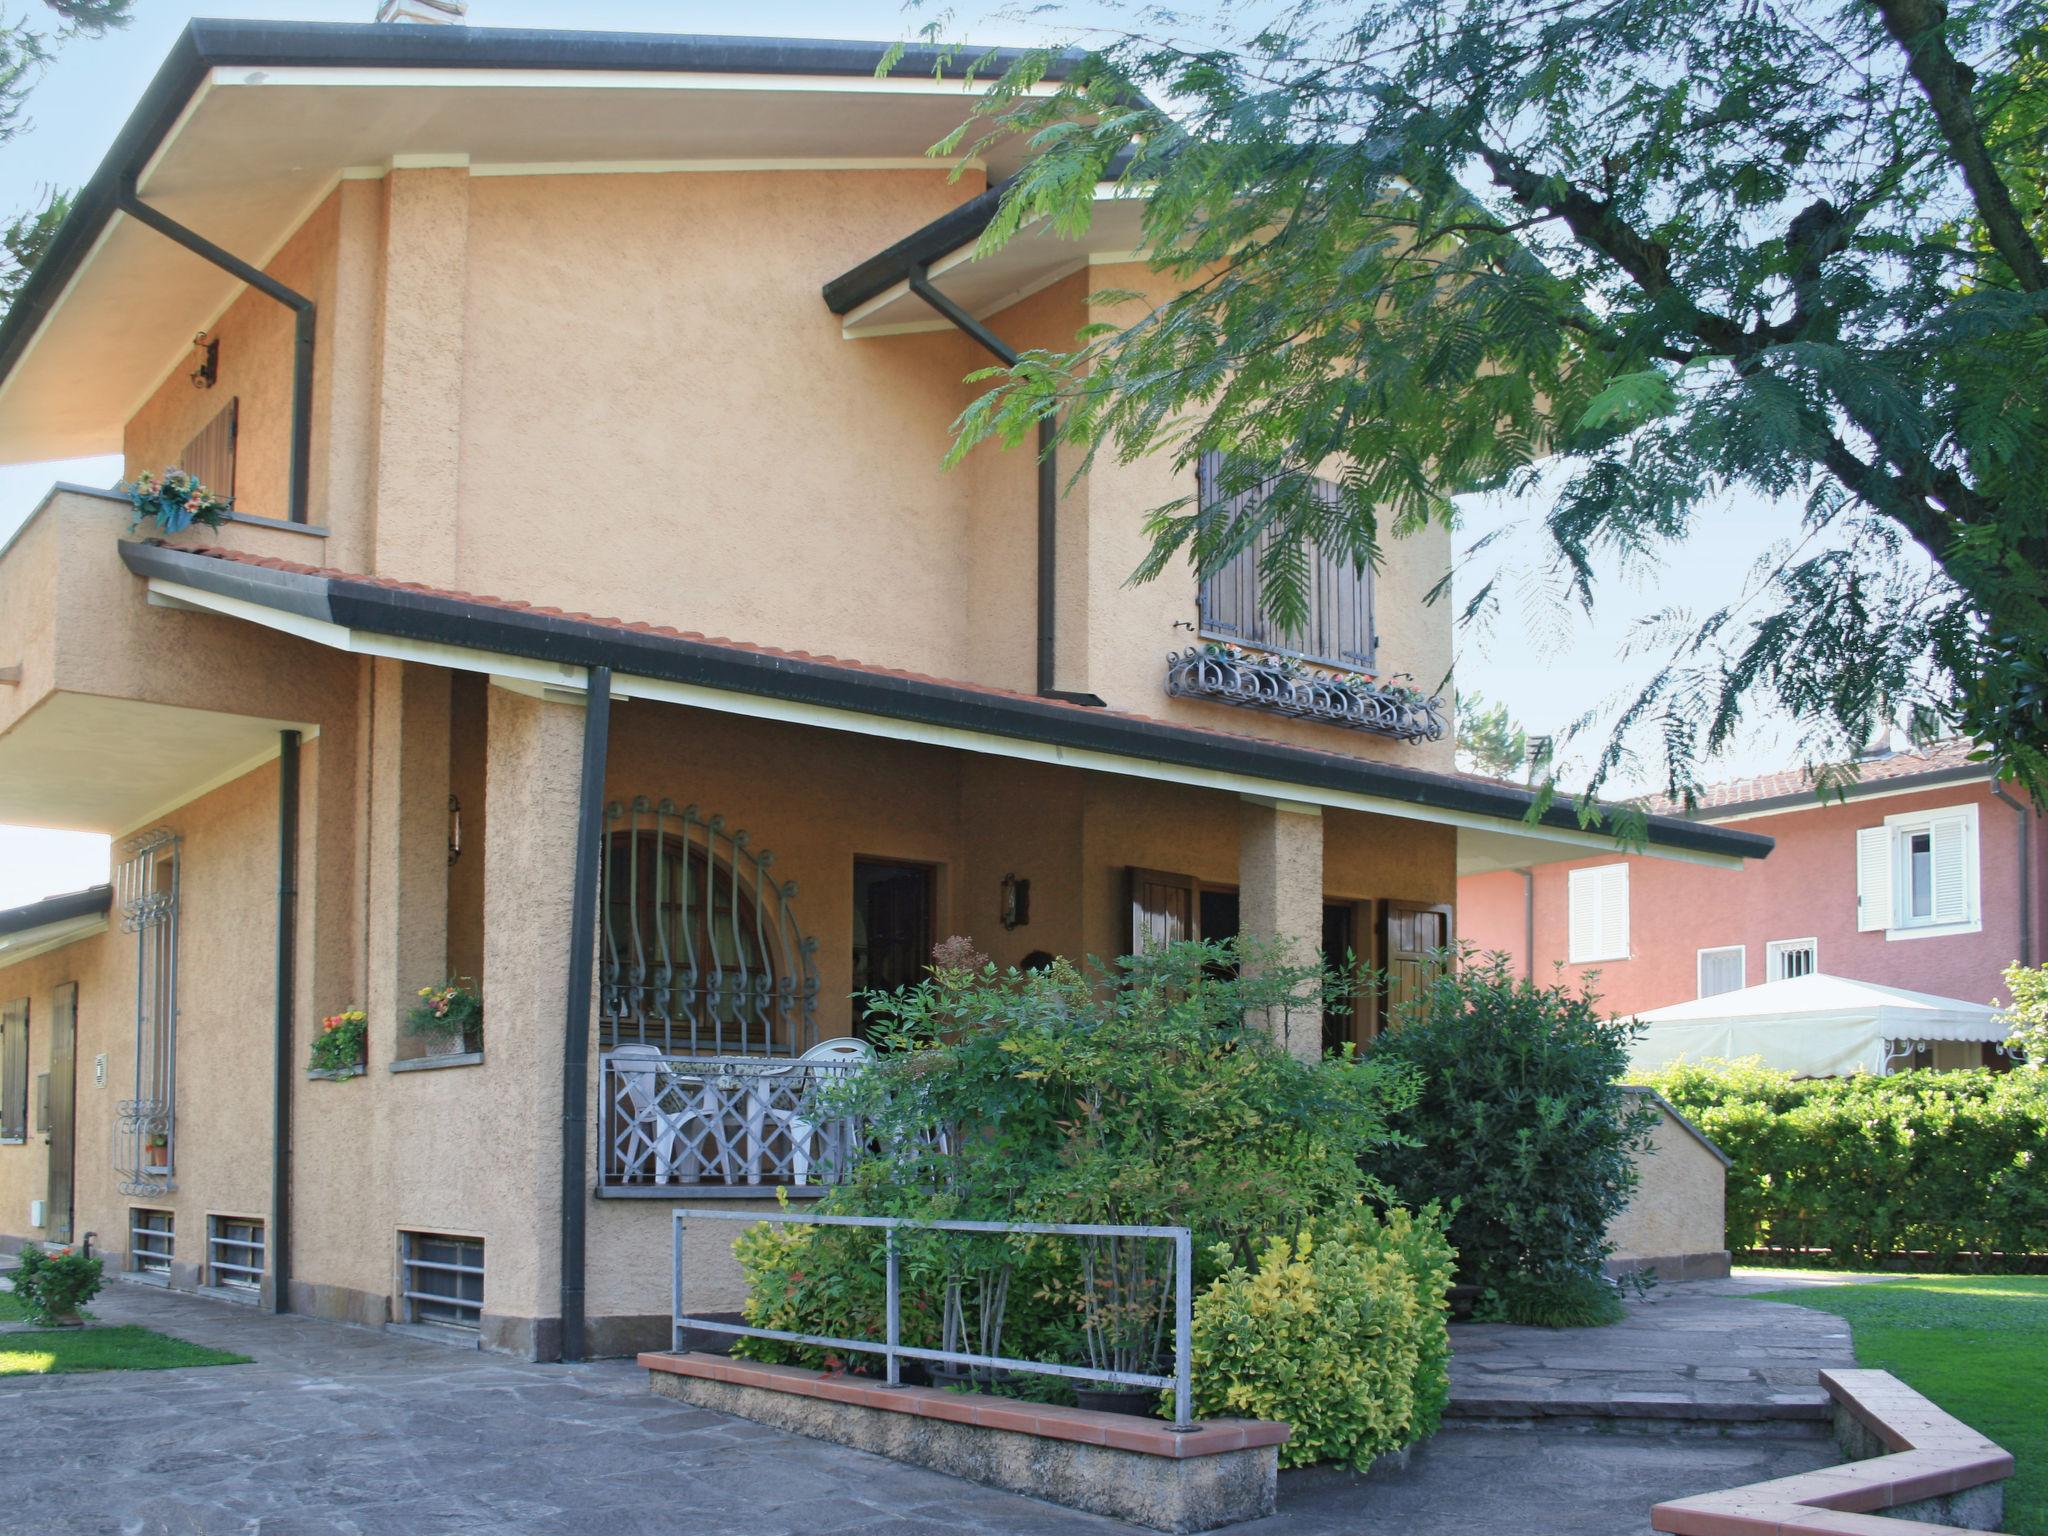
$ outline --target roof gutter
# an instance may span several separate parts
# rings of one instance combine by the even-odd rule
[[[298,525],[309,522],[308,506],[314,355],[317,316],[314,301],[140,200],[132,171],[122,176],[114,207],[294,312],[295,336],[291,414],[287,521]]]
[[[1525,822],[1534,798],[1532,791],[1357,757],[992,690],[802,657],[334,574],[245,563],[151,542],[121,541],[120,556],[130,572],[215,599],[342,630],[449,648],[440,664],[454,651],[576,668],[608,667],[617,678],[637,678],[1053,748],[1348,795],[1503,822]],[[1769,836],[1653,815],[1645,822],[1650,845],[1723,859],[1764,858],[1774,845]],[[1574,806],[1552,803],[1536,821],[1538,826],[1584,832]]]
[[[1038,422],[1037,489],[1036,660],[1036,693],[1042,697],[1099,708],[1107,706],[1096,694],[1060,691],[1056,686],[1057,548],[1059,491],[1056,426],[1053,417],[1045,416]],[[912,292],[1006,367],[1014,367],[1019,358],[1016,351],[930,282],[927,263],[919,260],[911,266],[906,280]]]

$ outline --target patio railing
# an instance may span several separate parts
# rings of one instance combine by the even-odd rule
[[[904,1359],[990,1370],[1017,1371],[1140,1388],[1171,1388],[1174,1393],[1174,1430],[1191,1430],[1192,1254],[1190,1229],[1174,1226],[963,1221],[918,1221],[901,1218],[780,1212],[768,1213],[679,1208],[672,1211],[672,1350],[683,1352],[686,1330],[694,1329],[738,1336],[764,1338],[840,1351],[883,1356],[888,1386],[901,1386],[901,1365]],[[1174,1264],[1174,1367],[1172,1376],[906,1345],[901,1342],[901,1282],[898,1231],[904,1229],[994,1235],[1056,1235],[1090,1239],[1152,1239],[1172,1242]],[[685,1234],[689,1223],[704,1221],[799,1223],[880,1229],[884,1233],[885,1339],[847,1338],[759,1327],[689,1314],[684,1306]]]
[[[845,1081],[860,1062],[664,1055],[652,1047],[624,1046],[604,1056],[601,1077],[603,1183],[609,1186],[804,1186],[838,1183],[863,1143],[865,1129],[857,1120],[827,1113],[827,1090]]]

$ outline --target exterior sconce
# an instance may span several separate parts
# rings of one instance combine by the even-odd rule
[[[1006,874],[1001,881],[1001,922],[1006,931],[1029,924],[1030,917],[1030,879],[1021,879],[1013,874]]]
[[[451,793],[448,799],[448,865],[453,866],[461,856],[461,809],[458,797]]]
[[[194,345],[202,350],[203,355],[199,363],[188,376],[195,389],[205,390],[214,387],[218,380],[219,340],[202,331],[194,336]]]

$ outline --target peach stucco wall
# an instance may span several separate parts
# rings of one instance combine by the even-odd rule
[[[1821,972],[1977,1002],[2006,1001],[2000,974],[2021,952],[2016,813],[1977,783],[1796,808],[1736,824],[1777,840],[1768,858],[1732,870],[1630,856],[1631,956],[1595,966],[1562,965],[1563,975],[1576,979],[1597,971],[1596,987],[1607,1010],[1624,1014],[1668,1005],[1696,997],[1698,949],[1743,945],[1746,981],[1753,985],[1767,979],[1765,945],[1774,940],[1814,938]],[[1896,939],[1856,929],[1855,831],[1896,814],[1965,804],[1978,806],[1981,932]],[[1461,936],[1483,949],[1503,951],[1525,964],[1522,875],[1508,870],[1459,881]],[[1535,871],[1535,958],[1541,975],[1567,956],[1567,871],[1616,860],[1603,858],[1539,866]],[[2032,911],[2037,924],[2042,914],[2042,861],[2036,852]],[[2043,959],[2037,930],[2032,959]]]

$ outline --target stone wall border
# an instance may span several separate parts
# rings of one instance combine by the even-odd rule
[[[1817,1536],[1935,1536],[1960,1529],[1996,1531],[2003,1519],[2003,1483],[2014,1467],[2012,1455],[1884,1370],[1821,1370],[1820,1383],[1834,1401],[1834,1429],[1845,1453],[1863,1459],[1794,1476],[1658,1504],[1652,1510],[1652,1528],[1676,1536],[1777,1536],[1788,1529]]]

